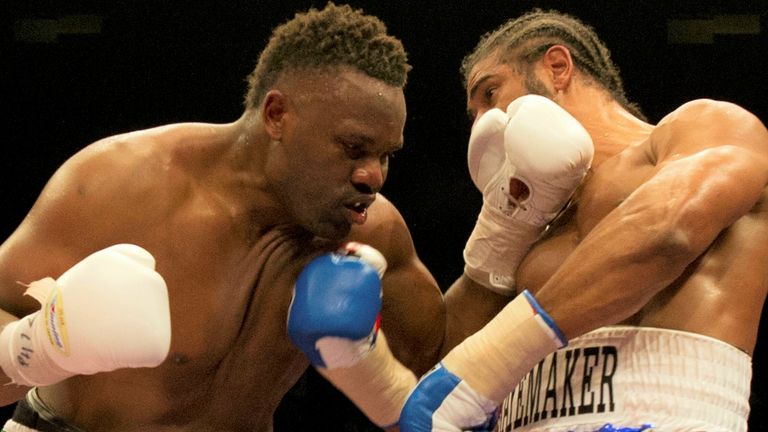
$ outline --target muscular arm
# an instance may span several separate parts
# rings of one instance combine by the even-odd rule
[[[537,294],[538,301],[549,313],[567,337],[571,338],[605,325],[616,323],[632,315],[653,296],[680,276],[688,265],[705,251],[722,231],[750,210],[763,192],[768,181],[768,131],[755,117],[734,105],[709,101],[697,101],[683,107],[672,115],[667,126],[659,125],[655,141],[668,144],[655,147],[656,166],[652,175],[623,202],[592,228],[580,244]]]
[[[475,282],[463,273],[451,286],[444,295],[446,311],[446,335],[440,357],[442,357],[454,347],[469,336],[482,328],[489,321],[509,302],[510,298],[494,292]]]
[[[404,402],[416,383],[417,378],[435,364],[443,338],[445,317],[441,293],[434,279],[417,257],[409,233],[401,216],[390,202],[380,195],[369,210],[367,223],[354,228],[347,240],[366,244],[375,248],[366,252],[364,248],[351,248],[352,254],[379,269],[385,260],[387,265],[382,280],[381,329],[373,346],[362,356],[352,354],[354,361],[340,367],[313,361],[320,374],[346,395],[373,423],[388,430],[397,430],[396,424]],[[303,309],[291,307],[289,322],[299,322]],[[302,329],[297,325],[288,331],[298,340],[304,339]],[[363,299],[362,294],[371,292],[361,285],[355,287],[361,295],[357,299]],[[296,293],[303,293],[312,288],[309,283],[302,285],[305,289]],[[312,357],[314,349],[304,349]],[[376,250],[382,254],[385,259],[378,258]],[[373,316],[367,314],[366,319],[373,320]]]
[[[110,157],[101,153],[102,148],[98,146],[87,149],[66,162],[49,181],[32,208],[20,225],[0,247],[0,327],[36,311],[41,307],[32,297],[22,295],[26,288],[19,283],[27,283],[50,276],[55,278],[90,253],[117,242],[123,220],[118,215],[135,214],[122,207],[121,201],[116,199],[118,189],[124,194],[126,189],[114,184],[112,177],[117,168]],[[10,385],[0,387],[0,404],[9,404],[19,399],[27,391],[25,387]],[[0,381],[9,382],[8,378],[0,370]]]
[[[382,328],[392,351],[398,359],[419,377],[437,362],[444,335],[445,311],[441,293],[436,281],[417,256],[410,234],[402,217],[393,205],[382,196],[379,196],[370,210],[371,217],[368,222],[352,234],[352,239],[366,243],[378,249],[387,259],[388,267],[382,281],[383,289]]]
[[[66,244],[70,232],[62,220],[74,210],[69,208],[68,194],[62,184],[66,182],[66,167],[53,177],[25,219],[17,229],[0,247],[0,302],[2,326],[38,310],[41,306],[30,297],[23,295],[26,288],[20,283],[28,283],[49,276],[57,276],[77,261],[70,253],[68,249],[78,243]],[[0,386],[0,404],[5,405],[12,403],[21,398],[28,388],[14,385]],[[0,371],[0,379],[4,383],[10,382],[10,378]],[[53,226],[61,227],[61,231],[54,230]]]

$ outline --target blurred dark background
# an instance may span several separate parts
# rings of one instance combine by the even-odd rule
[[[231,122],[240,115],[246,76],[251,70],[273,27],[310,6],[323,7],[326,1],[198,1],[194,2],[7,0],[0,4],[0,107],[5,114],[0,117],[0,200],[3,204],[0,233],[3,239],[17,226],[56,167],[83,146],[99,138],[121,132],[180,121]],[[406,91],[409,112],[404,147],[393,162],[384,193],[398,206],[412,231],[418,253],[444,288],[448,286],[462,270],[461,249],[473,225],[480,200],[465,169],[465,143],[470,131],[458,69],[461,58],[472,49],[481,34],[534,7],[553,8],[574,14],[593,26],[607,44],[620,67],[630,99],[640,104],[652,123],[685,101],[704,97],[734,101],[768,121],[768,58],[767,4],[763,2],[708,1],[500,1],[372,0],[348,2],[380,17],[408,49],[413,68]],[[276,432],[312,430],[359,431],[376,430],[342,397],[310,371],[296,386],[277,413]],[[767,430],[765,355],[767,324],[763,324],[754,363],[751,430]]]

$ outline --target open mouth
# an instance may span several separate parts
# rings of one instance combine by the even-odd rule
[[[356,202],[354,203],[345,205],[346,208],[352,211],[361,215],[365,215],[367,213],[368,203],[360,202]]]
[[[367,211],[371,204],[373,200],[365,199],[361,199],[359,200],[346,203],[344,206],[347,210],[347,216],[349,223],[361,225],[365,223],[367,219]]]

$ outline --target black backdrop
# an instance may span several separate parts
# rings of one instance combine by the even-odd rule
[[[0,233],[3,239],[16,227],[55,168],[84,145],[111,134],[178,121],[230,122],[240,115],[245,76],[250,72],[273,27],[309,6],[322,7],[326,1],[274,1],[240,0],[195,2],[7,0],[0,5],[2,29],[0,51],[0,107],[6,114],[0,117],[0,200],[3,204]],[[622,71],[629,97],[640,104],[653,123],[686,100],[703,97],[734,101],[768,121],[767,5],[761,2],[703,1],[546,1],[354,0],[349,3],[383,19],[392,33],[403,40],[414,68],[406,90],[408,113],[404,150],[394,160],[384,192],[400,209],[412,231],[419,254],[444,288],[448,286],[462,270],[461,248],[472,227],[480,199],[471,184],[465,166],[465,145],[469,127],[458,70],[460,59],[475,45],[480,34],[535,6],[571,12],[594,26],[609,47]],[[321,430],[372,430],[357,412],[313,373],[307,374],[286,399],[276,417],[276,431]],[[752,430],[763,430],[767,393],[765,385],[764,325],[754,362]],[[715,26],[717,32],[708,44],[677,44],[667,41],[670,20],[704,20],[699,36]],[[753,32],[749,26],[717,27],[718,19],[746,14],[759,20],[760,33]]]

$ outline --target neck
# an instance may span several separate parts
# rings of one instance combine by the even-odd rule
[[[227,183],[234,181],[250,185],[259,184],[258,178],[263,177],[264,145],[260,145],[258,126],[254,123],[252,115],[247,112],[233,122],[223,125],[218,139],[219,143],[217,157],[206,161],[219,170],[215,175],[218,179]]]
[[[283,218],[283,209],[271,191],[267,179],[267,161],[272,143],[259,119],[258,112],[253,110],[246,110],[240,118],[226,125],[220,138],[222,145],[218,157],[206,159],[213,166],[208,175],[208,182],[216,188],[220,196],[249,212],[258,212],[261,223],[268,223],[272,219]]]
[[[577,119],[585,128],[592,138],[595,148],[593,168],[597,166],[605,160],[617,154],[627,148],[644,142],[649,136],[654,126],[639,119],[631,114],[603,90],[593,85],[583,84],[571,86],[566,93],[562,93],[556,96],[554,100],[559,103]]]

